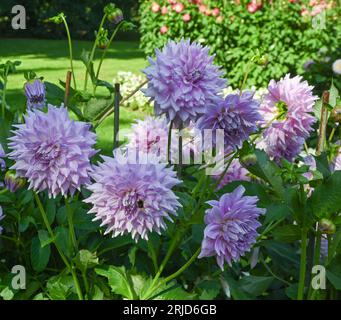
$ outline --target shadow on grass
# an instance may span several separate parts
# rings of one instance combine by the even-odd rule
[[[8,57],[20,59],[20,57],[31,55],[36,59],[53,58],[53,59],[68,58],[68,54],[69,54],[67,41],[63,40],[48,40],[26,39],[0,39],[1,44],[0,49],[0,59],[5,59]],[[106,58],[123,60],[136,59],[140,58],[144,60],[145,56],[144,53],[140,50],[138,42],[126,42],[121,41],[117,42],[113,42],[110,48],[107,52]],[[80,57],[83,50],[91,51],[93,43],[85,41],[73,41],[74,60],[80,60]],[[103,50],[97,50],[96,59],[101,57]]]

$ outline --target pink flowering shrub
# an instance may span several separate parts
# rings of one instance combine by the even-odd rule
[[[293,72],[301,74],[304,72],[304,63],[310,59],[318,61],[321,48],[326,50],[325,55],[328,56],[336,52],[340,46],[341,38],[341,24],[336,22],[341,13],[341,8],[336,6],[336,0],[289,0],[281,1],[259,0],[230,0],[226,1],[210,0],[176,0],[172,1],[164,0],[143,0],[140,7],[141,22],[140,26],[141,36],[141,46],[147,55],[153,54],[154,47],[162,47],[170,38],[179,40],[183,37],[198,41],[211,47],[212,53],[216,54],[217,61],[229,74],[229,81],[232,86],[236,87],[241,84],[245,66],[257,50],[268,55],[269,63],[264,71],[261,66],[256,67],[248,79],[248,84],[263,88],[271,78],[278,78],[289,72]],[[313,27],[317,23],[312,20],[319,15],[324,15],[325,29],[321,37],[321,29]],[[154,12],[152,9],[156,2],[162,8],[162,12]]]

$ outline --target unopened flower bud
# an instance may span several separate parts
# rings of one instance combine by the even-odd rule
[[[117,24],[123,20],[123,14],[122,10],[118,8],[113,4],[110,4],[105,7],[104,11],[107,15],[107,17],[108,21],[113,22],[111,23]]]
[[[341,106],[336,106],[331,113],[331,117],[330,117],[333,122],[337,123],[341,122]]]
[[[336,227],[334,223],[328,219],[327,219],[324,218],[319,221],[319,227],[320,231],[324,234],[328,234],[330,235],[335,234],[336,230]]]
[[[14,193],[15,192],[19,189],[25,185],[25,180],[21,178],[17,178],[15,172],[13,171],[8,171],[5,176],[4,180],[5,186],[9,191]]]
[[[264,54],[266,55],[263,55],[258,59],[257,64],[260,66],[266,66],[269,62],[269,58],[268,54]]]
[[[248,154],[246,155],[241,157],[240,162],[241,163],[243,167],[248,168],[251,166],[255,165],[257,162],[257,158],[255,154]]]

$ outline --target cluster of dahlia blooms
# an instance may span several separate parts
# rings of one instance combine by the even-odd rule
[[[224,99],[218,101],[214,104],[207,107],[203,116],[200,117],[197,123],[197,127],[201,130],[210,129],[214,131],[221,128],[224,132],[225,149],[232,148],[241,147],[243,142],[249,138],[249,136],[257,131],[257,122],[261,121],[262,119],[259,113],[259,102],[253,99],[254,92],[245,91],[241,94],[230,94]]]
[[[268,88],[268,93],[264,95],[260,110],[263,120],[262,125],[265,129],[263,137],[258,146],[266,151],[268,155],[278,162],[283,158],[292,161],[300,152],[305,141],[309,136],[312,130],[315,119],[312,114],[314,104],[317,99],[312,92],[313,87],[308,85],[307,81],[302,81],[302,77],[298,76],[291,78],[289,74],[277,82],[271,79]]]
[[[230,265],[246,253],[256,241],[258,234],[256,229],[262,225],[258,220],[259,216],[265,213],[265,209],[258,208],[256,205],[258,201],[258,197],[254,196],[244,196],[245,188],[240,186],[231,193],[226,193],[217,201],[214,200],[207,203],[212,207],[206,211],[205,220],[206,227],[204,233],[204,239],[202,245],[202,249],[199,258],[206,257],[215,256],[219,267],[223,270],[225,261]]]
[[[32,82],[27,82],[25,85],[25,93],[27,100],[27,108],[28,110],[37,109],[43,109],[45,105],[46,99],[46,92],[44,83],[41,80],[37,79]]]
[[[90,131],[90,125],[86,123],[71,120],[68,113],[67,109],[62,106],[59,108],[49,105],[47,113],[37,110],[29,111],[25,118],[25,124],[15,125],[14,135],[10,139],[9,147],[12,151],[8,156],[16,162],[11,168],[15,170],[18,177],[26,178],[29,183],[29,189],[39,192],[47,190],[49,196],[56,197],[59,193],[66,197],[68,193],[72,194],[83,185],[90,183],[89,173],[91,169],[90,159],[96,152],[93,147],[96,141],[96,135]]]
[[[88,212],[96,214],[95,220],[101,220],[101,226],[106,226],[106,234],[112,232],[113,237],[127,233],[130,233],[133,239],[138,240],[139,238],[148,239],[148,234],[154,231],[159,233],[166,228],[166,220],[172,221],[171,215],[176,215],[176,212],[180,205],[175,194],[171,189],[182,181],[176,179],[176,173],[171,167],[167,168],[165,164],[159,163],[157,158],[146,164],[135,164],[128,163],[118,151],[114,151],[114,158],[108,157],[102,157],[104,161],[94,168],[91,176],[95,182],[87,187],[93,194],[84,202],[91,203],[94,207]]]
[[[155,102],[154,106],[156,115],[165,115],[168,121],[173,121],[175,126],[188,125],[191,121],[195,122],[205,111],[206,106],[215,102],[218,95],[225,86],[226,81],[220,77],[224,74],[213,63],[214,57],[209,55],[209,47],[203,47],[197,43],[191,43],[190,40],[182,40],[178,43],[171,41],[166,45],[162,51],[156,49],[156,59],[149,58],[150,66],[144,70],[148,80],[148,88],[144,91],[145,95],[151,98]]]

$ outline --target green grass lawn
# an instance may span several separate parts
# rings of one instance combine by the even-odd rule
[[[19,104],[24,105],[26,100],[23,92],[24,76],[24,72],[31,70],[35,71],[39,77],[43,76],[45,80],[57,84],[61,80],[65,81],[66,73],[70,68],[69,54],[67,41],[61,40],[12,39],[0,39],[0,62],[4,62],[7,60],[19,60],[23,63],[18,68],[18,73],[10,77],[8,85],[8,103],[11,105]],[[139,50],[139,46],[138,42],[114,42],[108,52],[101,70],[100,79],[105,80],[111,83],[118,71],[130,71],[138,74],[146,65],[146,61],[143,52]],[[84,82],[84,65],[79,58],[83,49],[91,51],[92,43],[87,41],[73,41],[74,66],[77,83],[77,88],[83,88]],[[112,148],[113,134],[113,117],[109,117],[97,130],[98,136],[98,147],[107,152]],[[122,109],[120,114],[121,130],[127,131],[134,119],[141,118],[145,115],[138,111],[133,111]],[[95,71],[101,52],[97,51],[95,63]]]

